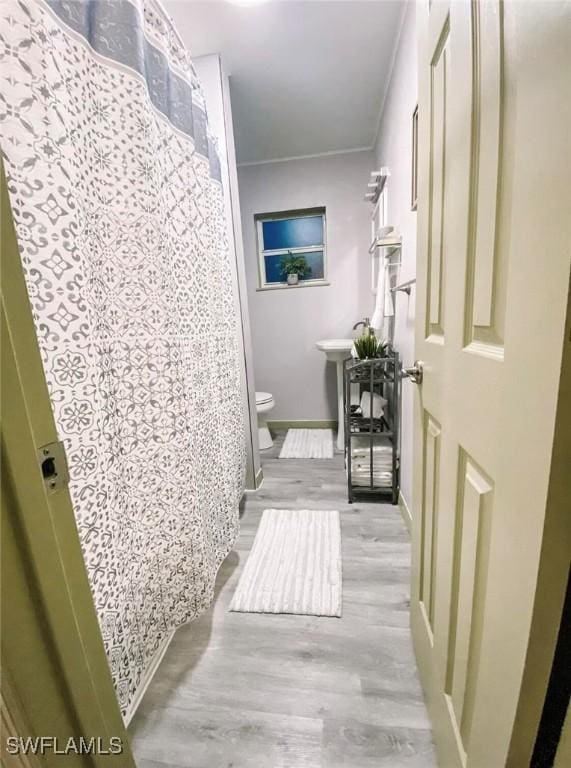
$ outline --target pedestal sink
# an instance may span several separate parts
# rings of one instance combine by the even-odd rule
[[[325,353],[327,360],[331,361],[336,363],[337,377],[338,420],[338,428],[337,447],[340,451],[344,449],[344,416],[343,393],[343,361],[350,356],[353,343],[353,339],[329,339],[316,342],[316,348]]]

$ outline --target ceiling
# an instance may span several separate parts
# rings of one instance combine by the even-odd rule
[[[372,147],[375,139],[382,105],[388,81],[406,0],[274,0],[249,6],[237,5],[225,0],[171,0],[165,4],[193,57],[214,53],[220,53],[230,80],[237,158],[239,164],[257,163],[271,160]]]

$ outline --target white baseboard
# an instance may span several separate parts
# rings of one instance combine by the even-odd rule
[[[412,536],[412,515],[409,507],[403,495],[399,491],[398,505],[402,516],[410,536]]]
[[[174,636],[176,628],[167,635],[157,650],[147,669],[143,678],[130,704],[124,717],[125,726],[128,726],[142,700],[143,697]]]
[[[270,418],[267,422],[269,428],[275,430],[298,429],[337,429],[338,424],[337,420],[326,419],[324,420],[272,420]]]

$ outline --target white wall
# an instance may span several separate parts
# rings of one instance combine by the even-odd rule
[[[209,125],[218,142],[218,149],[221,163],[222,181],[226,211],[233,280],[232,290],[235,296],[236,310],[240,317],[241,385],[247,436],[247,459],[246,488],[251,490],[256,488],[261,481],[260,457],[258,443],[257,414],[255,406],[254,370],[246,285],[240,207],[228,76],[225,75],[220,57],[214,54],[194,58],[193,63],[199,76],[208,114]]]
[[[277,403],[269,420],[321,420],[337,418],[335,368],[314,345],[320,339],[353,337],[353,324],[371,311],[370,260],[367,252],[370,239],[370,207],[362,199],[374,161],[372,151],[362,151],[307,159],[239,167],[238,172],[249,304],[254,356],[255,381],[257,390],[272,392]],[[328,286],[258,290],[258,274],[254,214],[318,207],[326,207],[327,229]]]
[[[417,65],[415,3],[409,2],[405,14],[390,83],[386,97],[375,152],[377,166],[388,166],[391,174],[388,184],[388,224],[399,226],[403,237],[402,264],[397,280],[403,282],[416,276],[416,212],[411,212],[411,163],[412,147],[411,136],[412,114],[417,101]],[[412,455],[413,433],[412,425],[413,405],[413,383],[403,379],[402,390],[401,488],[401,492],[410,510],[412,510]],[[416,293],[414,285],[410,297],[399,291],[396,295],[396,311],[394,331],[394,344],[400,355],[404,366],[412,365],[414,358],[414,330]]]

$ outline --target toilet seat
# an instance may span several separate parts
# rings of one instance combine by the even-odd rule
[[[273,398],[272,393],[262,392],[256,392],[256,405],[261,405],[269,403]]]

